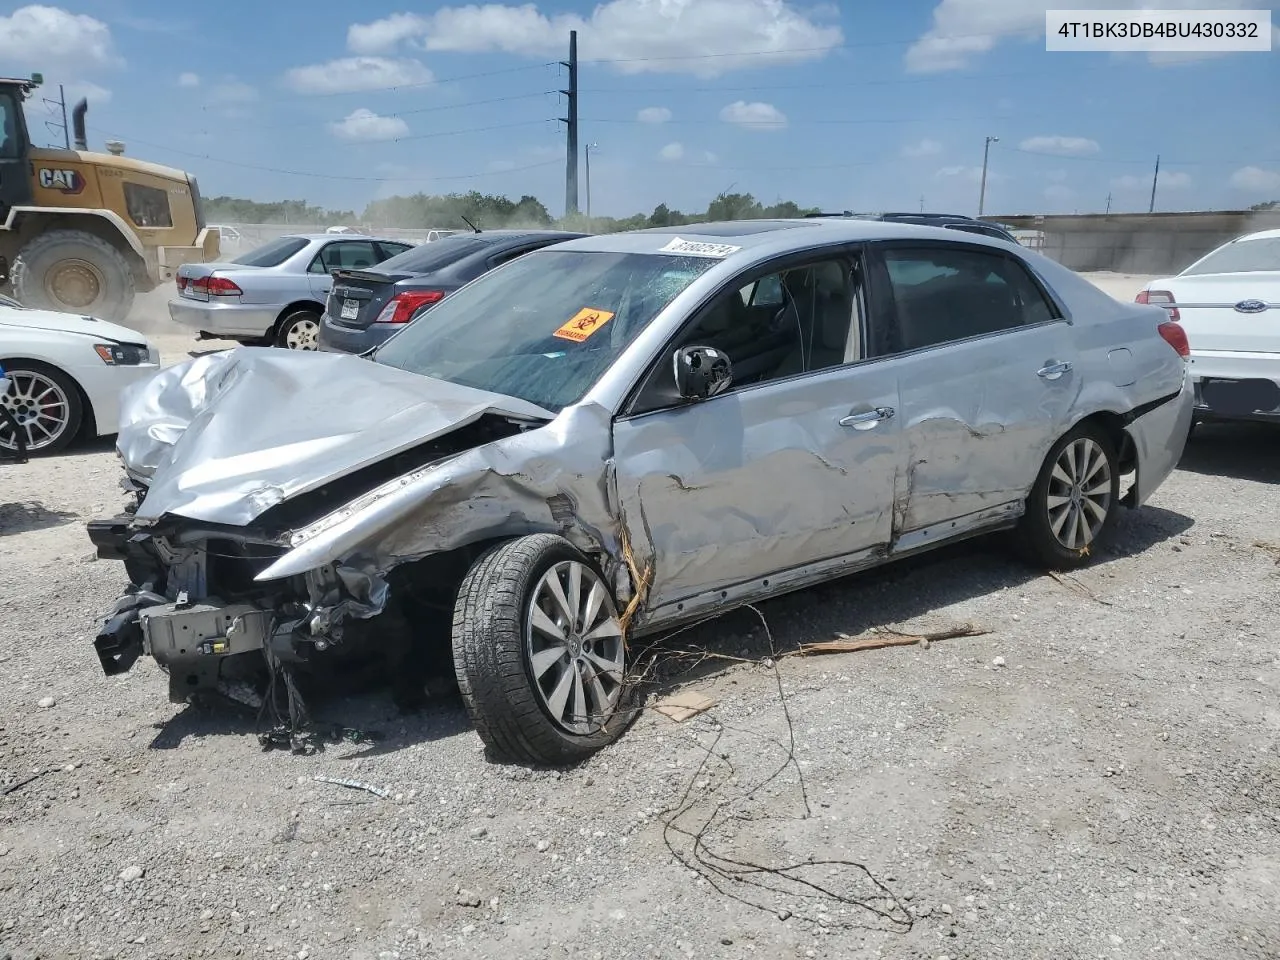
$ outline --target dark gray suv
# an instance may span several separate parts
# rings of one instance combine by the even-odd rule
[[[423,244],[382,262],[377,268],[335,271],[319,334],[319,350],[359,354],[376,347],[455,290],[492,269],[522,255],[585,234],[550,230],[496,230],[456,234]]]

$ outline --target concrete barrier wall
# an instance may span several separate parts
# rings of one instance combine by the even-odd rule
[[[1175,274],[1225,242],[1254,231],[1280,228],[1280,211],[1214,211],[1186,213],[1059,216],[1018,215],[985,218],[1022,230],[1040,233],[1039,251],[1073,270],[1153,274]]]

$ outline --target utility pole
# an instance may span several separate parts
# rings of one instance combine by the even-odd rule
[[[1110,192],[1106,199],[1106,206],[1105,215],[1109,215],[1112,203],[1112,196]]]
[[[920,205],[920,212],[923,213],[924,211],[925,198],[922,195],[919,201]]]
[[[578,196],[578,77],[577,30],[571,30],[570,35],[569,60],[559,62],[568,69],[568,89],[559,91],[567,97],[567,116],[560,119],[567,125],[566,170],[566,193],[565,216],[570,217],[579,213]]]
[[[1155,166],[1150,203],[1149,208],[1149,213],[1153,213],[1154,209],[1159,170],[1159,165],[1160,159],[1158,154],[1157,156]]]
[[[992,142],[1000,142],[998,137],[987,136],[985,139],[984,150],[984,157],[981,176],[980,197],[978,211],[978,216],[981,217],[983,213],[984,207],[989,154],[989,147]]]

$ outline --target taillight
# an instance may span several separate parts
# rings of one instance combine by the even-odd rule
[[[176,282],[178,291],[181,292],[185,289],[188,283],[188,279],[180,275],[176,275]]]
[[[1159,324],[1157,328],[1163,339],[1184,359],[1190,356],[1189,342],[1185,331],[1177,321],[1167,320]]]
[[[1176,306],[1174,297],[1171,292],[1162,290],[1142,290],[1135,299],[1137,303],[1164,306],[1169,315],[1169,320],[1180,321],[1180,312]]]
[[[210,296],[240,296],[243,292],[239,286],[227,278],[212,276],[197,278],[191,281],[190,287],[192,292],[196,294],[204,294]]]
[[[405,323],[411,320],[418,311],[440,301],[446,294],[442,291],[435,290],[431,291],[414,291],[399,293],[388,302],[376,319],[375,323]]]

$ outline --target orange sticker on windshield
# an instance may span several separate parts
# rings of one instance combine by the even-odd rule
[[[568,321],[555,331],[553,336],[579,343],[584,341],[609,322],[615,316],[613,312],[591,308],[583,308]]]

